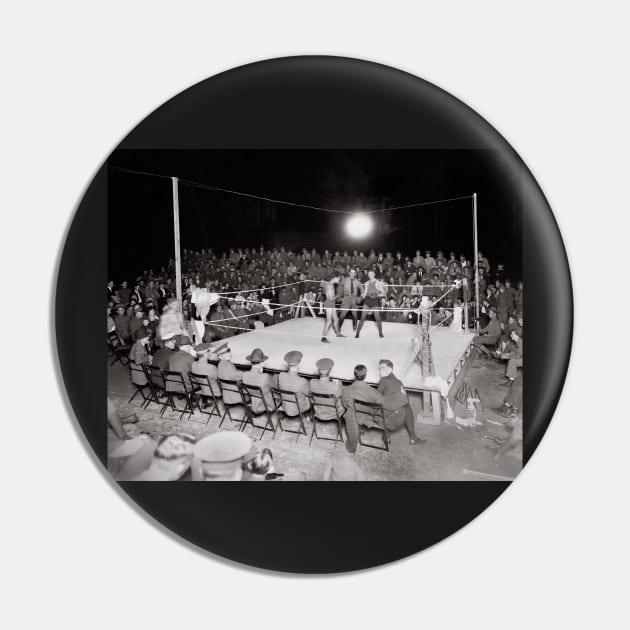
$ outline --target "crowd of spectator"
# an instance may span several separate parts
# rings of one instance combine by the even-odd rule
[[[382,320],[415,324],[422,295],[436,300],[433,322],[448,324],[453,307],[467,307],[471,324],[475,313],[474,272],[479,271],[480,327],[487,326],[489,308],[495,308],[502,323],[507,323],[508,315],[522,312],[522,283],[513,289],[500,264],[493,270],[485,256],[480,251],[477,268],[462,254],[437,252],[435,258],[429,250],[405,256],[400,252],[334,252],[303,249],[299,252],[288,251],[284,247],[267,249],[262,246],[258,249],[232,249],[218,256],[211,250],[192,251],[184,249],[182,253],[183,316],[186,321],[202,318],[211,339],[223,339],[253,328],[268,325],[296,315],[323,316],[324,282],[337,274],[346,279],[352,274],[361,285],[366,282],[369,269],[373,271],[386,288],[386,295],[380,296]],[[169,298],[176,294],[173,260],[156,272],[149,268],[134,280],[132,289],[125,280],[117,287],[112,280],[108,284],[108,311],[122,340],[132,340],[136,329],[142,324],[155,332],[159,318]],[[205,295],[219,295],[219,300],[208,308],[197,304]],[[342,295],[336,300],[341,310]]]
[[[480,297],[478,331],[473,343],[479,351],[499,361],[506,361],[506,385],[512,385],[522,364],[523,314],[523,284],[513,287],[500,265],[494,270],[480,251],[476,266],[461,255],[415,251],[413,257],[390,253],[334,252],[303,249],[298,253],[281,248],[266,249],[262,246],[258,249],[232,249],[218,256],[212,250],[182,251],[182,309],[176,299],[173,261],[156,273],[149,268],[132,282],[108,283],[107,331],[131,346],[129,357],[135,365],[152,365],[182,374],[189,387],[191,373],[208,375],[213,388],[220,377],[260,387],[272,406],[271,388],[295,390],[300,408],[292,409],[289,403],[283,403],[286,416],[334,413],[327,409],[313,409],[312,396],[318,392],[334,394],[345,422],[348,451],[357,450],[360,420],[355,417],[353,400],[359,399],[383,405],[388,430],[406,427],[412,444],[421,442],[414,433],[414,418],[401,382],[393,374],[393,364],[385,358],[378,366],[382,377],[376,390],[364,382],[367,369],[359,363],[354,369],[355,381],[346,387],[329,378],[332,360],[323,357],[318,363],[319,378],[308,381],[297,373],[302,354],[298,351],[286,355],[287,371],[274,376],[263,371],[266,357],[261,349],[254,349],[248,358],[251,370],[243,372],[231,363],[228,343],[212,348],[209,342],[220,340],[291,317],[323,315],[323,286],[332,278],[356,278],[361,285],[371,270],[387,289],[380,302],[384,321],[416,324],[421,297],[428,295],[432,301],[432,324],[448,324],[454,307],[469,308],[472,322],[475,312],[473,278],[477,272]],[[224,392],[216,384],[216,391],[201,394],[221,396],[228,405],[236,392]],[[143,371],[132,372],[135,384],[142,386]],[[341,292],[335,305],[342,309],[344,302]],[[510,416],[519,410],[510,404]]]

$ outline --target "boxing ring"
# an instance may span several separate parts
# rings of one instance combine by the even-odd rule
[[[345,318],[341,331],[346,337],[337,337],[331,332],[328,337],[330,343],[321,342],[321,336],[324,323],[324,318],[303,317],[290,319],[264,328],[250,331],[213,343],[213,347],[228,342],[232,352],[232,362],[241,368],[250,365],[245,357],[255,348],[261,348],[269,358],[265,363],[265,370],[272,372],[286,371],[287,367],[282,357],[288,352],[297,349],[304,354],[299,371],[305,378],[317,375],[315,364],[318,359],[326,356],[335,362],[330,377],[344,381],[354,381],[354,365],[364,364],[368,370],[366,381],[371,384],[377,384],[379,379],[378,364],[379,359],[390,359],[394,365],[394,373],[403,383],[408,392],[422,392],[428,390],[423,385],[420,363],[415,357],[419,347],[412,342],[418,339],[418,326],[414,324],[383,322],[384,339],[379,338],[375,323],[369,319],[364,323],[359,340],[354,338],[351,318]],[[451,390],[463,370],[470,353],[473,334],[438,326],[431,330],[431,341],[435,374],[445,380]]]

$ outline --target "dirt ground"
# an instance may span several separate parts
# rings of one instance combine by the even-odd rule
[[[505,419],[491,411],[491,407],[499,406],[508,390],[502,386],[505,367],[479,357],[472,363],[465,381],[478,390],[485,409],[477,417],[484,425],[472,428],[461,427],[451,420],[435,426],[416,423],[417,435],[428,439],[426,444],[411,446],[405,428],[393,433],[389,453],[359,446],[354,458],[370,481],[445,481],[449,480],[480,481],[479,477],[463,472],[467,470],[514,478],[522,468],[522,455],[519,447],[495,461],[490,447],[497,447],[494,441],[486,440],[484,436],[505,438],[509,431],[503,426]],[[175,432],[184,432],[200,438],[218,429],[219,420],[217,416],[208,417],[197,412],[192,416],[186,415],[180,422],[180,415],[167,411],[163,417],[159,416],[160,408],[152,403],[147,411],[140,409],[141,400],[138,395],[130,404],[128,401],[133,392],[128,369],[117,364],[108,368],[108,381],[109,396],[119,408],[122,416],[135,412],[140,420],[136,423],[123,425],[130,436],[147,433],[154,437]],[[321,480],[324,470],[334,457],[347,453],[344,444],[314,439],[309,447],[310,425],[308,438],[278,431],[274,439],[269,431],[257,444],[272,449],[276,472],[302,471],[308,480]],[[221,430],[237,430],[239,425],[224,420]],[[261,431],[248,427],[245,431],[254,439],[258,440]],[[109,439],[111,448],[118,441],[109,429]]]

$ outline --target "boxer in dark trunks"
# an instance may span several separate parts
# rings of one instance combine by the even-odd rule
[[[368,271],[368,281],[364,283],[363,292],[364,298],[362,308],[361,318],[354,338],[359,338],[360,332],[367,317],[371,313],[373,313],[379,333],[380,338],[384,337],[382,330],[382,323],[380,311],[380,304],[381,298],[385,296],[386,292],[384,283],[377,279],[374,270]]]

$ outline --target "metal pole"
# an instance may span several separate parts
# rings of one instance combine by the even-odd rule
[[[178,177],[172,177],[173,212],[174,230],[174,238],[176,282],[176,295],[179,307],[179,312],[182,313],[182,287],[181,266],[180,243],[179,207],[178,182]]]
[[[478,330],[479,324],[479,311],[480,307],[479,300],[479,272],[478,249],[478,230],[477,207],[477,193],[473,193],[473,211],[474,233],[474,262],[475,302],[475,330]]]

